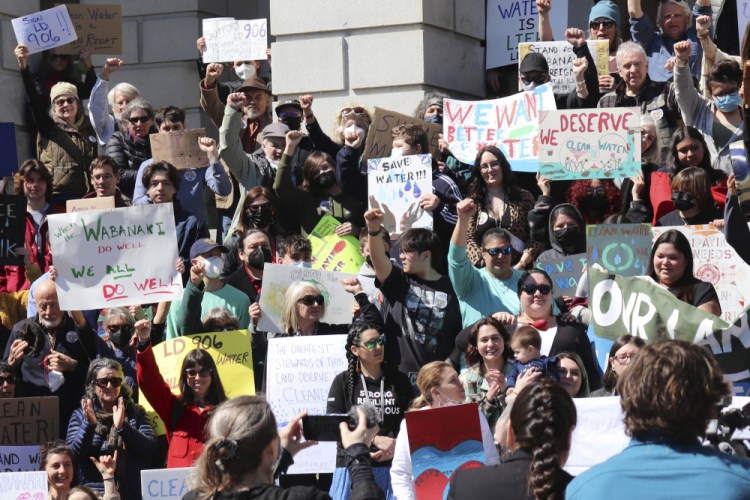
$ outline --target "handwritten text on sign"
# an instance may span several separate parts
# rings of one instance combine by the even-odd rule
[[[50,243],[59,275],[57,285],[60,304],[64,310],[91,309],[175,300],[182,296],[182,280],[173,265],[178,255],[172,203],[54,215],[48,216]]]
[[[141,490],[142,500],[173,499],[180,500],[189,491],[188,480],[189,475],[195,470],[192,466],[185,468],[155,469],[141,471]]]
[[[539,163],[539,115],[542,110],[554,110],[556,106],[552,90],[549,85],[542,85],[533,91],[520,93],[501,99],[482,101],[463,101],[448,99],[444,100],[444,137],[455,157],[465,163],[473,165],[478,151],[486,146],[496,146],[504,153],[514,171],[533,172],[537,171]]]
[[[31,500],[46,499],[48,492],[47,473],[44,471],[34,471],[32,472],[9,472],[0,474],[0,491],[5,499],[14,499]]]
[[[265,60],[267,56],[265,52],[267,47],[267,19],[247,20],[238,20],[222,18],[203,19],[203,36],[206,42],[206,49],[202,56],[205,63],[230,61]]]
[[[587,257],[585,253],[570,255],[544,261],[536,261],[534,267],[543,270],[549,275],[553,282],[553,293],[555,298],[565,296],[574,297],[579,282],[583,275],[583,269],[587,261]]]
[[[66,44],[78,38],[65,5],[61,5],[49,9],[25,16],[13,19],[12,23],[16,38],[19,44],[26,44],[29,55]]]
[[[610,271],[623,276],[637,276],[646,274],[652,243],[651,224],[598,224],[596,225],[587,225],[586,230],[587,253],[589,265],[597,263]]]
[[[4,446],[11,445],[34,445],[43,444],[58,438],[59,424],[58,425],[59,411],[58,397],[5,398],[0,405],[0,445]]]
[[[39,470],[41,461],[40,450],[40,445],[28,445],[24,446],[0,446],[0,471],[4,472],[23,471],[35,471]]]
[[[519,44],[519,61],[522,61],[529,53],[541,53],[547,62],[554,92],[558,94],[567,94],[576,88],[572,62],[577,59],[571,44],[566,41],[545,42],[523,43]],[[596,65],[598,76],[608,75],[609,71],[609,43],[605,40],[588,40],[587,45]]]
[[[635,176],[640,171],[641,155],[640,126],[640,111],[636,108],[609,108],[593,110],[566,110],[542,111],[539,116],[539,150],[539,174],[553,180],[596,178],[618,178]]]
[[[324,215],[307,238],[311,242],[312,250],[312,268],[328,271],[351,273],[355,274],[359,273],[360,268],[365,259],[359,249],[359,242],[354,235],[338,236],[334,229],[342,224],[332,216]]]
[[[23,265],[23,258],[16,255],[15,251],[24,247],[24,238],[26,223],[26,200],[24,196],[20,195],[0,195],[0,265]]]
[[[362,158],[366,160],[390,156],[393,142],[392,129],[398,125],[416,124],[421,126],[427,135],[429,147],[428,152],[435,158],[440,158],[441,154],[439,146],[439,136],[442,132],[441,125],[427,122],[420,119],[393,111],[376,107],[374,115],[366,137],[365,146]]]
[[[85,49],[95,54],[122,54],[122,5],[96,5],[68,4],[67,9],[79,39],[59,48],[57,52],[63,54],[78,54]]]

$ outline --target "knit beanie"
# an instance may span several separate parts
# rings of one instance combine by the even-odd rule
[[[618,6],[610,0],[600,0],[591,8],[589,19],[589,23],[600,18],[606,18],[615,21],[616,25],[620,26],[620,11]]]
[[[51,88],[50,95],[50,100],[54,103],[58,96],[65,95],[70,95],[78,99],[78,95],[76,86],[70,83],[66,82],[59,82]]]

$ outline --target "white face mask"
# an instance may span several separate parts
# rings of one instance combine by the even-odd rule
[[[404,156],[404,152],[403,149],[399,148],[393,148],[390,156],[393,158],[401,158]]]
[[[365,138],[366,132],[363,128],[356,125],[350,125],[344,129],[344,135],[350,134],[354,134],[358,131],[359,131],[362,138]]]
[[[241,64],[235,67],[235,72],[240,79],[244,81],[253,78],[256,74],[256,69],[255,65],[251,64]]]
[[[218,278],[223,264],[222,257],[214,256],[209,258],[202,258],[204,263],[204,272],[207,278]]]
[[[521,81],[521,86],[523,91],[532,91],[544,84],[537,84],[536,82],[532,81],[527,84],[523,83],[523,81]]]
[[[439,401],[439,406],[442,407],[449,406],[460,405],[464,403],[463,401],[458,401],[446,395],[441,391],[438,391],[439,394],[445,398],[445,401]]]

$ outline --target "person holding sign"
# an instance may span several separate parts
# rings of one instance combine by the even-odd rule
[[[86,459],[91,456],[117,453],[120,462],[112,478],[124,498],[135,498],[140,491],[140,471],[149,467],[157,448],[157,441],[144,409],[133,402],[131,389],[123,383],[124,377],[121,365],[113,359],[101,358],[91,362],[86,376],[84,397],[80,403],[80,407],[73,412],[68,426],[66,440],[80,463],[79,480],[98,492],[103,492],[105,479],[97,466]]]
[[[14,51],[20,68],[23,82],[29,101],[33,117],[39,132],[37,143],[37,157],[52,174],[52,198],[57,202],[79,198],[88,192],[89,186],[86,177],[86,168],[96,153],[96,134],[88,118],[83,114],[77,89],[75,85],[65,82],[56,83],[49,92],[52,106],[48,113],[41,96],[34,87],[28,65],[28,48],[23,44],[19,44]]]
[[[119,83],[109,90],[108,85],[111,74],[117,71],[124,65],[124,60],[117,58],[107,58],[100,74],[91,92],[88,105],[89,117],[96,131],[100,146],[105,146],[113,133],[118,130],[125,130],[128,126],[123,114],[128,103],[141,96],[137,88],[130,84],[123,82]],[[112,114],[109,113],[109,107],[112,107]]]

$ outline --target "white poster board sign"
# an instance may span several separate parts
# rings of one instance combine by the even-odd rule
[[[40,452],[40,445],[22,445],[20,446],[0,446],[0,472],[31,471],[39,471],[41,461]]]
[[[423,194],[432,194],[432,161],[430,155],[411,155],[399,158],[377,158],[368,160],[368,188],[369,208],[378,208],[382,210],[385,216],[384,225],[391,235],[399,235],[411,228],[421,228],[432,229],[433,222],[432,213],[424,210],[420,206],[420,199]]]
[[[268,46],[267,41],[267,19],[245,20],[237,20],[230,18],[211,18],[203,20],[203,34],[206,44],[206,49],[203,55],[203,61],[207,63],[232,61],[263,60],[267,58],[265,51]]]
[[[311,269],[275,264],[264,264],[263,291],[259,302],[262,314],[256,329],[260,331],[282,333],[281,321],[284,296],[288,287],[296,281],[302,280],[314,282],[318,287],[325,298],[325,313],[319,322],[330,324],[350,324],[352,320],[352,312],[356,302],[353,295],[345,291],[340,280],[357,277],[356,275],[316,269]]]
[[[32,472],[12,472],[0,473],[0,491],[3,499],[27,499],[31,500],[46,499],[48,494],[47,473],[44,471],[34,471]]]
[[[576,85],[573,70],[573,61],[577,59],[572,45],[566,41],[552,41],[548,42],[524,42],[519,44],[519,61],[522,61],[529,53],[541,53],[547,61],[554,93],[559,94],[567,94],[575,89]],[[609,75],[609,42],[605,40],[586,40],[591,56],[596,64],[598,76]],[[522,90],[520,76],[519,70],[519,90]]]
[[[175,300],[182,297],[182,279],[174,267],[178,252],[172,203],[160,204],[52,215],[48,216],[50,245],[58,272],[57,289],[62,310],[86,310]]]
[[[305,336],[269,339],[267,363],[267,399],[276,417],[279,427],[285,426],[291,418],[305,410],[312,415],[321,415],[326,413],[327,400],[331,384],[336,375],[347,369],[347,364],[345,351],[346,335],[328,335],[324,336]],[[294,457],[294,464],[288,472],[294,474],[334,472],[335,467],[336,445],[332,442],[322,442],[317,445],[301,452]]]
[[[750,0],[737,0],[737,9],[738,31],[738,38],[739,36],[738,44],[741,48],[742,44],[743,38],[747,24],[750,22]]]
[[[70,43],[78,38],[67,9],[65,5],[60,5],[49,9],[13,19],[12,24],[18,44],[25,44],[28,48],[28,53],[32,54]]]
[[[188,467],[186,468],[178,468],[146,470],[141,470],[141,494],[143,500],[171,499],[180,500],[190,489],[188,483],[189,476],[194,471],[194,467]]]

